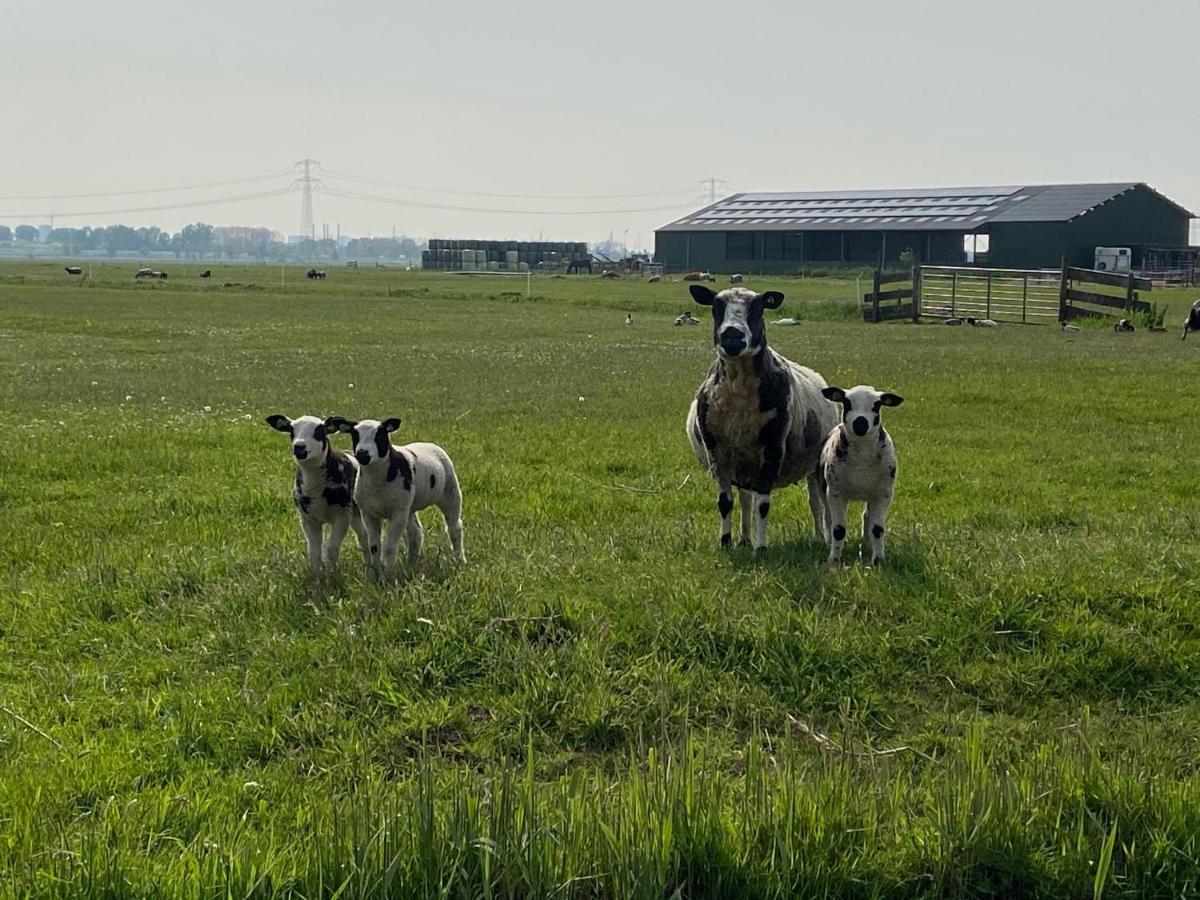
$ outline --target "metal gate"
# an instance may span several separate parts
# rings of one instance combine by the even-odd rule
[[[936,318],[968,317],[1029,324],[1054,324],[1059,318],[1061,272],[1049,270],[988,269],[932,266],[922,266],[919,270],[919,283],[917,289],[920,316]]]

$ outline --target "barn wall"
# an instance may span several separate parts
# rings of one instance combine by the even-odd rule
[[[1140,185],[1112,200],[1069,222],[1068,239],[1069,253],[1072,265],[1090,268],[1094,265],[1095,246],[1131,246],[1143,244],[1188,245],[1190,218],[1175,206],[1146,187]],[[1134,266],[1142,262],[1135,254]]]
[[[1061,259],[1067,248],[1067,224],[1062,222],[997,222],[986,227],[991,239],[986,266],[994,268],[1034,269],[1060,267]]]

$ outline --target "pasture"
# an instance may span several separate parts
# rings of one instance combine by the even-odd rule
[[[709,320],[680,283],[568,278],[501,279],[330,267],[326,282],[278,269],[166,263],[168,282],[133,283],[133,265],[98,264],[82,287],[53,263],[0,265],[0,400],[9,432],[0,449],[0,884],[8,895],[125,896],[697,897],[1180,896],[1200,891],[1200,461],[1194,388],[1200,340],[1179,341],[1178,325],[1193,294],[1154,292],[1171,305],[1167,334],[862,324],[851,281],[750,278],[749,287],[781,289],[799,327],[768,329],[771,345],[843,387],[866,382],[906,397],[885,419],[901,459],[885,568],[826,569],[801,486],[773,496],[768,555],[718,550],[715,491],[682,434],[685,409],[712,356]],[[416,575],[383,586],[366,580],[350,537],[337,576],[324,585],[309,579],[293,504],[287,440],[262,422],[271,413],[402,418],[395,441],[436,440],[452,454],[464,487],[467,567],[455,567],[437,511],[427,514],[424,559]],[[671,326],[684,307],[702,317],[701,327]]]

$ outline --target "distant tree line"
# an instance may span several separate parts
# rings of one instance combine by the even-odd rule
[[[187,225],[173,235],[154,226],[138,228],[121,225],[103,227],[55,228],[48,233],[44,244],[59,246],[65,255],[100,254],[115,256],[120,253],[171,253],[180,258],[241,258],[246,256],[261,260],[281,260],[295,257],[334,260],[342,258],[419,259],[422,247],[410,238],[355,238],[340,251],[335,240],[304,241],[298,244],[287,244],[273,239],[267,228],[217,227],[201,222]],[[39,242],[39,229],[30,225],[18,225],[15,229],[0,224],[0,247],[14,241]]]

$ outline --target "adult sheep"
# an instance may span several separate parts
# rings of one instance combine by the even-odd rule
[[[717,482],[721,546],[731,545],[732,487],[738,487],[741,510],[741,542],[751,542],[750,525],[753,516],[755,526],[752,544],[759,553],[766,549],[766,527],[772,490],[806,479],[815,533],[823,542],[826,538],[827,504],[818,483],[816,470],[825,437],[839,420],[838,408],[821,394],[827,383],[818,373],[783,357],[768,347],[763,311],[780,307],[785,295],[772,290],[759,294],[744,288],[732,288],[716,293],[701,284],[689,287],[695,302],[713,309],[713,343],[718,354],[687,412],[686,431],[696,456]]]

